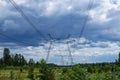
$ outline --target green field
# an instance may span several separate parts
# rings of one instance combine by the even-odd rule
[[[4,51],[4,55],[1,59],[0,57],[0,80],[120,80],[120,52],[118,59],[114,62],[101,63],[79,64],[72,65],[66,66],[63,65],[59,66],[55,64],[47,64],[45,60],[43,59],[39,61],[41,62],[34,62],[34,60],[32,59],[29,60],[29,62],[27,62],[23,55],[19,54],[12,55],[8,54],[10,53],[9,49],[6,48]]]
[[[94,65],[90,65],[90,64],[84,67],[83,65],[76,65],[72,67],[52,67],[51,70],[53,72],[45,71],[49,74],[44,73],[46,74],[42,74],[45,72],[41,73],[43,72],[40,73],[40,68],[34,68],[33,73],[33,79],[29,78],[28,77],[29,73],[29,69],[22,69],[22,73],[20,69],[21,68],[13,68],[9,69],[11,68],[1,69],[0,72],[0,80],[46,80],[48,79],[42,79],[40,76],[44,75],[45,77],[49,77],[48,80],[116,80],[120,80],[120,67],[116,65],[113,64],[108,64],[110,65],[106,64],[105,66],[101,66],[103,67],[96,65],[98,64]],[[113,66],[114,65],[114,70],[113,68],[112,70],[113,67],[110,66]],[[50,68],[49,66],[48,70]]]

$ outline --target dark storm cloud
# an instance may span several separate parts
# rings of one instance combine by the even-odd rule
[[[71,1],[64,0],[58,1],[60,0],[55,1],[53,0],[39,1],[35,1],[29,2],[28,0],[24,0],[20,1],[15,0],[15,1],[25,14],[30,20],[37,28],[42,34],[42,35],[35,31],[35,30],[20,14],[9,2],[8,6],[7,3],[5,1],[1,1],[2,6],[0,12],[2,12],[4,8],[5,10],[6,11],[0,14],[4,16],[0,16],[1,17],[0,22],[0,31],[5,34],[19,40],[32,43],[39,43],[41,38],[44,36],[47,38],[49,37],[48,34],[50,34],[58,38],[63,38],[69,34],[72,34],[72,37],[76,37],[76,39],[79,35],[82,27],[85,21],[86,16],[86,11],[89,1],[90,0],[84,1],[78,1],[76,4],[76,0],[71,2]],[[119,24],[118,22],[120,21],[119,17],[119,12],[120,10],[118,9],[120,6],[119,4],[113,4],[108,0],[104,2],[102,1],[104,0],[98,1],[95,0],[94,5],[91,12],[90,13],[89,17],[88,22],[86,25],[85,31],[84,32],[82,36],[95,41],[102,40],[111,40],[109,41],[119,40]],[[13,41],[8,39],[4,41]],[[5,39],[0,38],[1,41]],[[99,10],[99,11],[96,10],[100,9]]]

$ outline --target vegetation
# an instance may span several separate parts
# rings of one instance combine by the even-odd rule
[[[27,62],[23,55],[20,54],[10,55],[10,50],[7,48],[5,48],[3,53],[3,57],[1,58],[0,59],[0,80],[119,80],[120,78],[120,54],[119,52],[118,59],[117,58],[116,62],[107,63],[103,63],[85,64],[78,64],[71,66],[58,66],[54,64],[47,64],[43,59],[38,62],[36,62],[32,59],[31,59]]]

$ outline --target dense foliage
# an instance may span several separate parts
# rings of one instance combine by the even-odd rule
[[[23,55],[20,54],[10,55],[10,50],[7,48],[5,48],[3,52],[3,56],[4,57],[0,58],[0,80],[119,80],[120,78],[120,54],[119,52],[118,59],[117,58],[116,62],[106,63],[102,63],[84,64],[78,64],[71,66],[58,66],[54,64],[47,64],[45,60],[40,60],[40,62],[36,62],[32,59],[31,59],[27,62]]]
[[[7,48],[5,48],[3,54],[3,58],[0,58],[0,64],[1,68],[3,65],[4,67],[7,66],[22,66],[27,65],[27,61],[25,60],[24,56],[20,54],[10,55],[10,50]]]

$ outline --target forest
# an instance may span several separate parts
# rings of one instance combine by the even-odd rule
[[[37,62],[34,61],[34,59],[29,59],[29,61],[27,61],[23,55],[17,53],[13,55],[10,54],[10,49],[8,48],[4,48],[3,53],[3,57],[0,58],[0,80],[120,80],[120,54],[119,52],[118,59],[113,62],[105,63],[93,63],[77,64],[69,66],[59,66],[56,64],[47,64],[45,60],[43,59]]]

